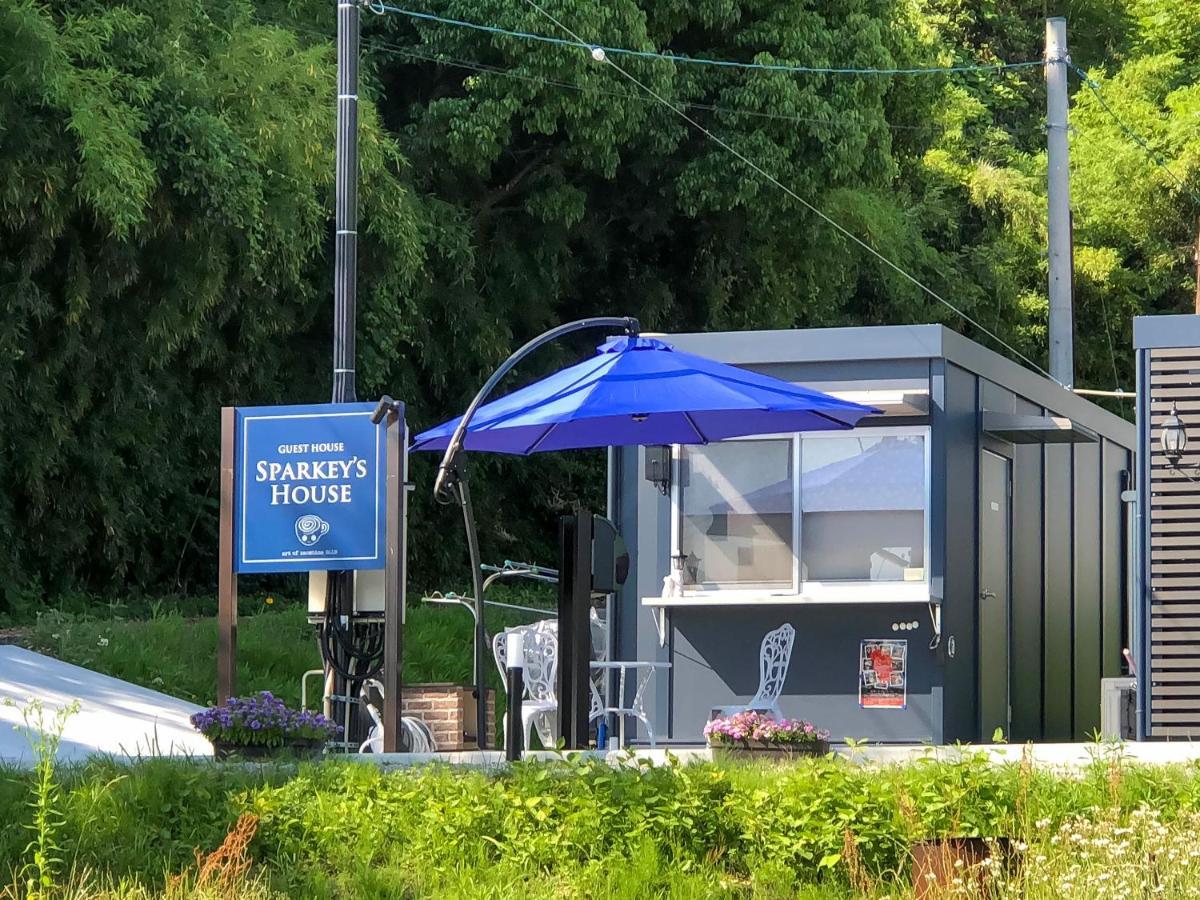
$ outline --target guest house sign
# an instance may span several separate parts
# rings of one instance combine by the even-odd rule
[[[385,561],[385,430],[370,420],[376,405],[369,403],[244,408],[236,409],[235,468],[235,571],[242,573],[384,568]]]

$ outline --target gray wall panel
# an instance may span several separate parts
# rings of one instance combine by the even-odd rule
[[[986,379],[980,379],[980,403],[982,409],[994,412],[1009,413],[1015,412],[1016,398],[1015,394],[1006,388]]]
[[[1012,700],[1011,739],[1016,742],[1041,738],[1042,724],[1043,633],[1043,506],[1042,445],[1019,445],[1014,447],[1012,520],[1013,526],[1012,601]],[[1042,413],[1040,408],[1023,400],[1017,402],[1016,414],[1034,415]]]
[[[1044,728],[1043,739],[1053,741],[1071,740],[1073,703],[1072,618],[1072,453],[1070,445],[1047,445],[1044,450],[1045,541],[1043,558],[1045,570],[1045,611],[1043,709]]]
[[[748,702],[759,685],[759,649],[763,634],[787,621],[797,629],[796,641],[780,707],[785,716],[805,718],[831,731],[833,740],[868,737],[877,742],[924,742],[936,739],[931,692],[939,677],[935,653],[927,648],[932,634],[925,604],[845,606],[680,608],[673,611],[674,645],[672,676],[677,687],[674,738],[686,741],[701,741],[703,727],[713,706]],[[858,705],[858,663],[861,639],[899,639],[908,641],[908,693],[906,709],[861,709]],[[899,621],[920,622],[918,630],[896,633],[891,625]]]
[[[851,381],[862,382],[874,379],[885,380],[916,378],[924,379],[928,376],[929,368],[928,360],[912,359],[908,360],[867,360],[851,362],[833,362],[817,363],[809,362],[757,364],[745,366],[755,371],[788,381],[803,383],[807,381],[833,382],[840,381]],[[862,388],[870,388],[867,383]]]
[[[1126,506],[1120,499],[1123,481],[1123,473],[1131,468],[1129,451],[1105,440],[1102,450],[1102,495],[1101,499],[1103,560],[1102,593],[1102,626],[1101,669],[1103,677],[1117,677],[1124,672],[1122,649],[1129,645],[1124,598],[1128,575],[1126,552],[1129,545],[1126,530],[1127,513]]]
[[[948,364],[946,370],[943,422],[945,488],[944,504],[939,511],[944,517],[945,527],[943,640],[947,643],[944,696],[945,741],[978,740],[976,627],[977,613],[977,569],[976,538],[977,533],[978,443],[977,379],[970,373]],[[949,641],[953,637],[954,657],[949,657]]]
[[[622,608],[634,622],[635,642],[632,654],[622,654],[623,659],[670,661],[670,646],[660,646],[652,613],[641,605],[640,598],[659,595],[669,564],[670,528],[670,500],[640,476],[644,462],[639,459],[637,484],[639,515],[636,572],[637,594],[627,598]],[[657,735],[665,737],[670,735],[670,695],[672,676],[669,672],[661,677],[656,676],[652,689],[645,699],[646,708],[651,717]],[[633,685],[627,684],[626,702],[631,701]],[[636,732],[640,738],[646,737],[639,723]],[[633,723],[627,723],[627,727],[634,728]]]
[[[1082,740],[1099,728],[1101,627],[1101,512],[1100,443],[1074,444],[1073,474],[1074,478],[1073,506],[1075,546],[1073,564],[1074,584],[1073,597],[1074,660],[1073,735],[1076,740]]]

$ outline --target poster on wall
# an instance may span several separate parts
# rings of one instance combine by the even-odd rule
[[[878,639],[861,641],[859,667],[859,704],[861,708],[883,708],[906,709],[907,657],[907,640]]]

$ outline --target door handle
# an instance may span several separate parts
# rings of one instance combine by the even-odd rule
[[[985,589],[980,592],[980,600],[994,599],[997,595],[993,592]]]

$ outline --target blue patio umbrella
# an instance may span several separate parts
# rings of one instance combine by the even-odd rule
[[[863,417],[880,411],[777,379],[674,349],[669,343],[651,337],[625,336],[607,340],[594,356],[478,408],[469,423],[462,449],[522,455],[564,449],[660,444],[697,444],[755,434],[852,428]],[[445,450],[460,420],[455,418],[417,436],[411,450]]]
[[[445,450],[433,494],[444,502],[455,497],[463,510],[475,598],[475,676],[477,697],[483,697],[484,648],[486,641],[478,543],[469,491],[456,456],[460,449],[521,455],[556,450],[636,445],[695,444],[754,434],[852,428],[862,417],[880,412],[873,408],[845,401],[770,377],[676,350],[661,340],[639,336],[637,320],[612,318],[584,319],[558,326],[526,344],[495,371],[466,410],[466,427],[460,432],[461,416],[418,435],[410,449],[417,451]],[[594,356],[489,403],[482,404],[503,376],[536,348],[563,335],[590,327],[625,330],[626,336],[607,340]],[[485,704],[477,703],[477,733],[485,735]]]

